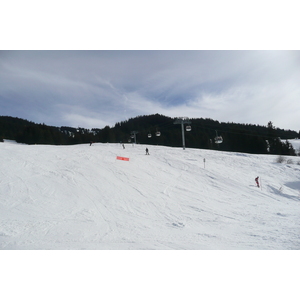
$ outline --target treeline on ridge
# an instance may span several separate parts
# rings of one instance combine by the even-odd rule
[[[132,137],[134,131],[137,143],[144,144],[178,147],[182,147],[182,133],[180,124],[173,124],[176,119],[158,114],[153,115],[140,116],[116,123],[114,127],[106,126],[102,129],[96,128],[90,129],[67,127],[68,126],[57,127],[34,123],[23,119],[5,116],[0,116],[0,141],[7,139],[15,140],[20,143],[34,144],[68,145],[94,142],[111,143],[131,143],[134,141]],[[187,148],[196,148],[259,154],[297,155],[291,144],[285,140],[290,139],[300,138],[300,132],[275,128],[271,121],[265,126],[246,124],[229,123],[219,122],[211,119],[196,118],[190,119],[192,130],[185,132],[185,143]],[[224,141],[220,144],[215,144],[214,139],[217,135],[222,137]],[[159,136],[156,135],[157,131],[161,133]]]

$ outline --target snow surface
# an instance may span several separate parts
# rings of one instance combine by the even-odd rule
[[[300,194],[300,157],[289,157],[293,162],[276,163],[277,156],[267,155],[257,155],[196,149],[143,145],[126,145],[124,150],[120,144],[87,144],[71,146],[25,145],[6,141],[0,144],[1,158],[0,187],[0,249],[150,249],[224,249],[279,249],[300,249],[300,220],[299,216]],[[256,187],[254,177],[260,176],[262,188]],[[128,157],[130,161],[116,160],[117,156]],[[149,148],[150,155],[145,155],[145,147]]]

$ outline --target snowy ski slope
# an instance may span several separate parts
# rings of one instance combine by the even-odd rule
[[[66,146],[26,145],[6,141],[0,144],[1,160],[0,183],[0,249],[183,249],[300,249],[300,209],[300,157],[290,157],[291,163],[276,163],[277,156],[236,153],[196,149],[141,145],[126,145],[124,150],[120,144],[102,144]],[[262,187],[256,187],[254,177],[260,176]],[[117,160],[116,156],[127,157],[129,161]],[[150,155],[145,155],[145,147],[149,148]]]

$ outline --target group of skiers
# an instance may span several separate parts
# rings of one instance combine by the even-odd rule
[[[146,151],[146,155],[149,155],[149,151],[147,147],[145,150]],[[125,148],[124,144],[123,143],[122,146],[124,150]]]
[[[149,155],[149,151],[147,147],[145,150],[146,151],[146,155]],[[125,148],[124,144],[123,143],[122,146],[124,150]]]
[[[146,150],[146,155],[149,155],[149,151],[147,147],[145,150]],[[125,146],[122,142],[122,146],[124,150],[125,148]],[[91,141],[90,144],[90,146],[94,143]]]

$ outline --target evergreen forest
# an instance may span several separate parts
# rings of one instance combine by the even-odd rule
[[[295,131],[276,128],[271,121],[265,126],[246,124],[229,123],[219,122],[211,119],[195,118],[183,121],[179,118],[173,118],[158,114],[152,115],[140,116],[116,123],[114,127],[106,126],[102,129],[98,128],[87,129],[83,128],[76,128],[64,126],[60,127],[49,126],[44,124],[37,124],[23,119],[6,116],[0,116],[0,141],[7,139],[14,140],[19,143],[34,144],[69,145],[76,144],[101,142],[102,143],[134,143],[154,145],[161,145],[173,147],[183,147],[182,126],[184,130],[185,147],[217,150],[258,154],[296,155],[296,151],[287,140],[292,139],[300,138],[300,134]]]

